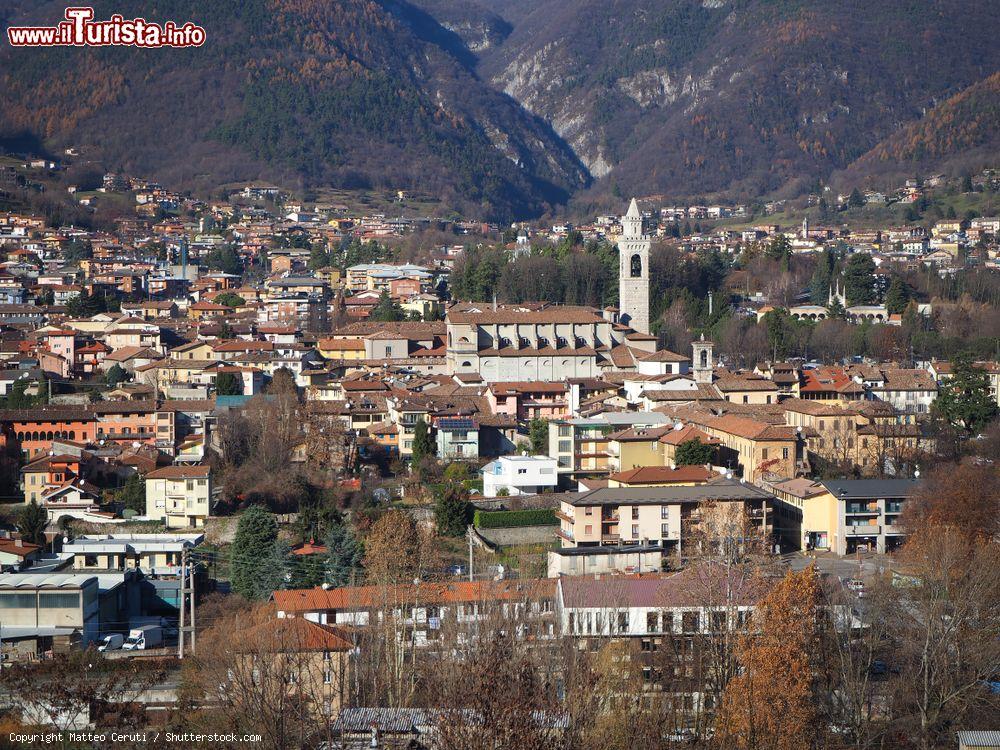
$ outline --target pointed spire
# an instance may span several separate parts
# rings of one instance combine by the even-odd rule
[[[631,200],[626,216],[628,218],[637,218],[641,219],[641,213],[638,206],[635,198],[633,197]]]

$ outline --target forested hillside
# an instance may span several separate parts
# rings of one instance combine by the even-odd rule
[[[666,0],[622,0],[612,3],[595,0],[551,0],[532,4],[510,0],[481,0],[514,22],[514,29],[502,46],[483,52],[482,73],[532,111],[548,119],[599,180],[595,192],[686,195],[725,190],[751,195],[774,190],[791,182],[810,183],[848,165],[932,107],[1000,69],[1000,50],[994,42],[1000,26],[996,3],[989,0],[917,0],[905,3],[871,3],[860,0]]]
[[[586,172],[543,121],[526,114],[515,102],[479,82],[471,68],[474,61],[464,42],[424,12],[404,2],[297,0],[178,0],[164,6],[148,1],[130,3],[128,12],[154,20],[193,20],[206,28],[208,40],[201,49],[3,49],[0,58],[0,137],[28,132],[52,147],[78,146],[114,167],[198,187],[262,177],[297,187],[312,184],[422,189],[461,209],[499,219],[538,214],[586,183]],[[61,7],[38,0],[8,11],[8,21],[53,23],[61,19]],[[123,8],[104,0],[94,4],[98,20]]]

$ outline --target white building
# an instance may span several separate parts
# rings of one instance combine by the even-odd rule
[[[481,470],[483,478],[483,496],[489,498],[506,495],[522,495],[537,494],[547,489],[553,489],[557,484],[556,460],[545,456],[503,456],[485,465]]]
[[[202,527],[210,514],[212,490],[210,467],[198,465],[190,466],[172,465],[153,471],[146,475],[146,517],[152,520],[163,520],[168,528]]]

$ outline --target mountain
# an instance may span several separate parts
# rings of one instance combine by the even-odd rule
[[[132,0],[127,15],[197,22],[208,30],[208,42],[200,49],[0,49],[0,143],[34,139],[51,147],[79,146],[111,167],[157,177],[174,185],[205,188],[258,177],[294,187],[317,186],[403,188],[434,196],[467,214],[498,219],[537,216],[572,197],[578,208],[630,194],[690,198],[720,194],[748,198],[779,191],[792,195],[831,179],[871,178],[946,164],[981,165],[995,157],[996,72],[1000,69],[1000,20],[995,0],[915,0],[875,3],[865,0],[244,0]],[[45,0],[8,0],[0,5],[0,22],[56,22],[65,5]],[[96,0],[96,18],[122,11],[120,2]]]
[[[504,42],[481,53],[479,72],[532,112],[548,121],[598,180],[592,191],[689,196],[720,191],[756,196],[789,184],[805,187],[845,167],[944,100],[1000,69],[1000,48],[994,42],[1000,26],[995,0],[910,0],[904,3],[872,3],[865,0],[550,0],[480,0],[485,7],[505,17],[514,27]]]
[[[456,208],[498,219],[538,215],[587,184],[587,172],[546,123],[479,79],[471,40],[472,26],[448,30],[422,9],[399,0],[213,0],[210,4],[199,0],[137,0],[128,4],[128,17],[194,22],[206,28],[207,42],[199,49],[68,48],[34,49],[6,47],[0,53],[0,138],[34,137],[52,149],[75,145],[112,168],[195,188],[260,178],[295,187],[322,185],[411,189],[438,197]],[[2,22],[52,24],[61,19],[64,5],[41,0],[11,0]],[[481,34],[499,40],[510,30],[498,16],[485,15]],[[96,0],[96,20],[124,10],[119,2]]]
[[[1000,150],[1000,71],[976,83],[931,109],[920,119],[900,129],[853,163],[844,174],[844,180],[856,184],[868,176],[889,172],[909,176],[932,169],[950,168],[954,172],[965,170],[971,171],[984,163],[995,163]]]

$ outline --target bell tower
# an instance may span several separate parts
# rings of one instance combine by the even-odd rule
[[[701,334],[700,339],[692,342],[693,356],[693,368],[694,379],[696,383],[700,383],[711,384],[713,380],[713,374],[714,364],[713,351],[714,345],[712,341],[705,340],[704,334]]]
[[[642,217],[635,199],[633,198],[625,215],[622,219],[623,230],[618,243],[620,258],[619,279],[619,304],[621,321],[639,333],[649,334],[649,264],[650,238],[642,232]]]

